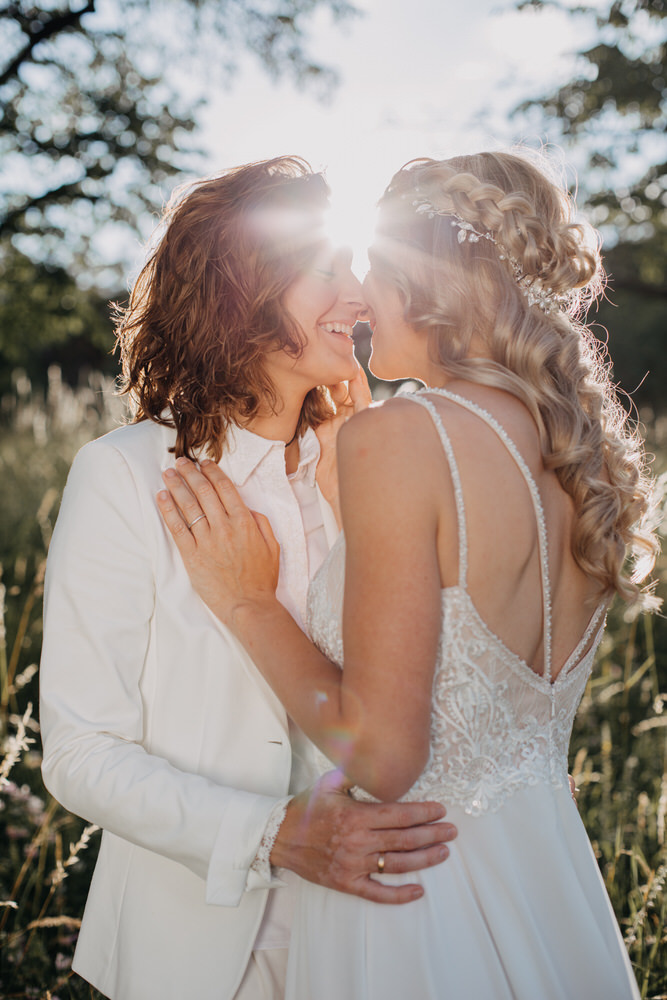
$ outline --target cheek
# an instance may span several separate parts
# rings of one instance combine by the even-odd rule
[[[320,289],[310,299],[308,306],[308,315],[310,316],[312,325],[316,327],[323,317],[329,317],[335,307],[337,300],[337,295],[336,291],[328,288]]]
[[[382,318],[382,323],[378,318],[378,323],[371,339],[371,369],[378,377],[391,379],[401,377],[401,373],[395,373],[396,366],[401,367],[408,359],[406,352],[409,346],[395,322],[395,318],[385,314]]]

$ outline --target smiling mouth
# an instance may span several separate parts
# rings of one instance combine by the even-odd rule
[[[337,334],[352,339],[353,328],[351,325],[336,321],[337,322],[332,322],[320,324],[320,327],[326,332],[333,334]]]

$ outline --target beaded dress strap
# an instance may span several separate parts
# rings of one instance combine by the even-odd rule
[[[425,408],[431,416],[436,427],[449,464],[454,490],[457,514],[459,559],[458,582],[459,586],[465,589],[467,578],[468,554],[467,531],[462,487],[459,472],[451,442],[447,434],[437,409],[431,401],[414,393],[402,397],[411,399]]]
[[[597,626],[599,626],[597,634],[592,644],[591,648],[596,648],[604,628],[604,617],[607,605],[606,602],[601,602],[597,607],[592,616],[581,639],[566,661],[558,674],[565,676],[578,665],[581,660],[584,650],[588,644]]]
[[[486,410],[466,398],[442,388],[434,388],[426,387],[415,394],[416,399],[420,398],[420,394],[427,393],[442,396],[461,406],[480,417],[497,435],[510,453],[523,476],[529,489],[535,512],[538,531],[538,542],[543,600],[544,666],[544,680],[550,684],[552,679],[552,640],[551,617],[551,597],[548,560],[548,550],[546,524],[540,494],[536,483],[522,455],[501,424]]]

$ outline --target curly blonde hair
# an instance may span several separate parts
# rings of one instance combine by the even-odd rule
[[[275,406],[275,391],[263,364],[267,353],[281,348],[297,358],[303,349],[303,334],[283,305],[283,294],[304,269],[311,265],[322,238],[323,215],[328,206],[329,189],[321,174],[313,173],[304,159],[287,156],[237,167],[217,176],[204,178],[176,190],[165,210],[161,235],[134,285],[128,307],[116,310],[118,346],[124,371],[120,391],[131,396],[136,421],[148,419],[176,428],[175,454],[194,458],[202,449],[219,462],[229,424],[249,421],[263,405]],[[296,432],[321,423],[333,410],[328,390],[320,386],[307,393]]]
[[[649,524],[652,488],[640,437],[615,393],[605,349],[584,324],[585,308],[600,294],[604,283],[597,234],[589,225],[574,221],[574,204],[567,191],[524,155],[487,152],[440,161],[425,159],[410,162],[394,176],[379,203],[378,239],[372,265],[399,289],[407,323],[428,335],[431,358],[452,376],[504,389],[525,403],[538,428],[545,466],[555,471],[564,490],[573,498],[577,514],[572,540],[573,557],[584,572],[598,582],[601,596],[620,595],[625,601],[649,606],[652,599],[638,587],[653,567],[658,544]],[[569,303],[566,307],[549,314],[528,298],[508,260],[509,255],[524,277]],[[455,216],[493,238],[462,242]],[[485,343],[489,358],[467,356],[474,337]],[[433,211],[418,210],[425,201]]]

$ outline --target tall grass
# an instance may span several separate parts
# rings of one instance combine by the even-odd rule
[[[569,763],[578,788],[578,805],[596,855],[631,958],[642,997],[667,998],[667,845],[665,837],[667,806],[667,681],[665,675],[664,622],[659,622],[663,648],[661,660],[656,657],[653,617],[645,616],[632,623],[612,618],[575,723]]]
[[[41,642],[41,602],[45,557],[60,495],[72,457],[81,443],[104,432],[122,420],[123,404],[112,395],[112,383],[95,375],[75,391],[62,385],[57,370],[52,370],[46,396],[34,393],[24,376],[17,374],[11,398],[2,401],[4,431],[0,443],[0,557],[4,565],[4,580],[0,582],[0,987],[1,997],[76,1000],[100,996],[71,971],[72,956],[97,849],[96,829],[67,813],[48,794],[41,783],[39,731],[37,716],[37,667]],[[619,608],[612,612],[597,663],[575,724],[570,767],[579,788],[579,805],[635,970],[642,997],[667,999],[667,622],[657,615],[626,622]],[[663,463],[667,465],[667,426],[658,424],[653,429]],[[658,567],[663,596],[667,595],[667,562]]]
[[[41,760],[37,714],[37,667],[41,645],[41,603],[46,553],[62,490],[73,455],[82,444],[116,426],[124,415],[124,405],[113,393],[113,380],[94,374],[75,390],[63,384],[58,369],[52,368],[46,393],[34,392],[24,373],[14,373],[14,391],[1,401],[0,488],[0,746],[0,997],[75,1000],[100,996],[71,971],[72,956],[97,848],[95,830],[61,808],[43,787],[40,771]]]

